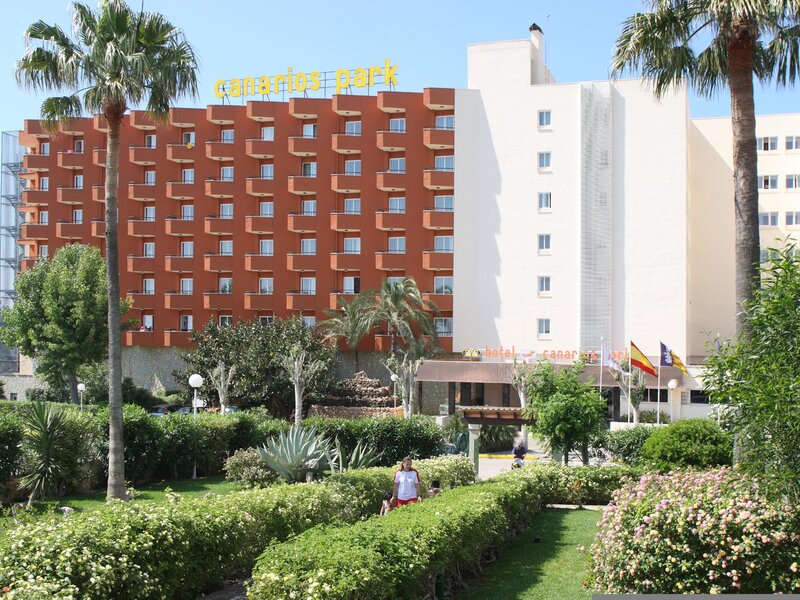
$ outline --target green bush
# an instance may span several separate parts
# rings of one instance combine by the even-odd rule
[[[0,587],[11,588],[4,599],[39,598],[124,598],[128,600],[159,598],[194,599],[200,593],[220,586],[227,579],[244,576],[252,566],[255,557],[271,542],[284,540],[316,525],[338,521],[354,522],[376,511],[375,506],[363,497],[372,498],[391,486],[391,469],[379,468],[341,474],[324,483],[274,486],[199,499],[183,499],[175,495],[166,503],[112,502],[102,510],[73,514],[70,519],[22,525],[9,532],[8,543],[0,554]],[[460,470],[464,459],[451,459],[453,467]],[[426,460],[416,465],[424,473]]]
[[[158,467],[164,444],[162,430],[158,426],[155,418],[151,417],[145,409],[139,406],[131,405],[123,405],[123,427],[125,446],[124,450],[126,479],[136,484],[144,483],[152,480]],[[107,476],[108,438],[108,407],[101,407],[96,414],[97,426],[102,431],[102,435],[99,439],[97,453],[103,479]]]
[[[660,414],[660,420],[657,412],[652,410],[641,410],[639,414],[639,424],[655,424],[660,422],[660,424],[669,424],[671,421],[670,415],[662,411],[658,411]],[[633,414],[630,418],[626,412],[625,414],[620,415],[620,421],[625,422],[633,421]]]
[[[261,458],[257,450],[253,448],[236,450],[225,462],[224,470],[226,474],[226,479],[237,483],[247,488],[258,488],[265,487],[277,481],[278,477],[276,473],[270,469]]]
[[[26,391],[26,400],[32,402],[70,403],[70,395],[68,390],[64,389],[53,389],[49,387],[47,388],[34,388]]]
[[[627,466],[600,467],[596,466],[566,466],[549,463],[532,463],[524,467],[538,473],[544,482],[541,491],[545,503],[553,504],[600,505],[607,504],[611,499],[614,491],[618,489],[631,478],[638,478],[642,470]]]
[[[684,419],[654,431],[643,445],[641,451],[641,460],[662,471],[685,467],[697,467],[702,468],[721,465],[731,464],[733,447],[732,436],[724,431],[711,419]]]
[[[639,463],[642,448],[653,432],[654,428],[643,425],[638,425],[630,428],[611,431],[607,432],[603,444],[611,459],[618,460],[630,465]]]
[[[9,479],[16,473],[19,466],[21,454],[22,432],[22,426],[18,419],[14,415],[8,414],[0,413],[0,489],[3,489],[7,484]]]
[[[480,432],[480,451],[485,452],[506,451],[510,453],[517,435],[517,428],[513,426],[501,426],[483,425]],[[443,435],[446,440],[456,446],[457,451],[466,451],[468,429],[466,421],[460,413],[455,413],[443,428]]]

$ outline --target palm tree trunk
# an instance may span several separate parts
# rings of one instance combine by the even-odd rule
[[[78,383],[77,379],[77,375],[75,371],[70,371],[68,374],[70,392],[70,396],[72,404],[79,404],[80,401],[77,387]]]
[[[354,352],[355,368],[356,372],[360,372],[359,357],[359,352],[356,343],[353,347]]]
[[[107,110],[108,128],[105,192],[106,202],[106,247],[108,290],[109,384],[109,442],[107,496],[127,500],[124,467],[124,448],[122,406],[121,365],[121,323],[118,242],[118,215],[117,198],[119,175],[119,139],[122,114],[109,115]]]
[[[737,309],[737,330],[741,332],[746,326],[743,317],[743,304],[751,300],[759,283],[759,259],[760,247],[758,217],[757,161],[753,84],[755,39],[749,28],[740,24],[728,42],[728,81],[730,90],[733,143],[735,226],[735,289]]]
[[[299,425],[302,420],[302,407],[303,391],[299,382],[295,380],[294,384],[295,406],[295,424]]]

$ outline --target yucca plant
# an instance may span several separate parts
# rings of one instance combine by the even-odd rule
[[[31,405],[29,409],[21,414],[21,419],[24,429],[24,454],[20,486],[29,493],[28,506],[32,504],[37,496],[45,497],[60,494],[66,466],[63,458],[70,455],[65,448],[68,439],[65,415],[59,407],[43,402],[36,402]]]
[[[377,452],[375,448],[366,445],[359,441],[349,456],[342,448],[338,438],[335,443],[335,460],[332,464],[332,468],[333,472],[342,473],[354,469],[368,468],[376,465],[383,455],[383,451]]]
[[[281,432],[278,437],[269,439],[264,446],[258,449],[260,455],[270,469],[274,471],[288,483],[301,482],[320,476],[325,472],[335,469],[338,458],[337,450],[328,439],[318,434],[314,428],[307,429],[295,423],[288,432]]]

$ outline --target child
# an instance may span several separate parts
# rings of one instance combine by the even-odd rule
[[[392,500],[392,492],[387,492],[384,497],[384,498],[380,512],[380,516],[384,516],[392,510],[391,500]]]
[[[427,490],[426,497],[428,498],[432,498],[436,496],[441,492],[439,480],[433,480],[431,483],[431,487]]]

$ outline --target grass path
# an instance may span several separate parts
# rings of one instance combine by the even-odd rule
[[[596,526],[602,515],[597,511],[547,508],[534,517],[530,528],[511,543],[495,563],[484,568],[483,575],[470,584],[470,588],[456,596],[460,600],[522,600],[591,599],[591,593],[582,584],[585,574],[585,557],[577,549],[580,545],[589,546],[594,538],[597,530]]]

